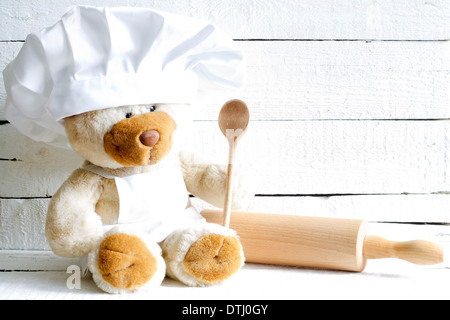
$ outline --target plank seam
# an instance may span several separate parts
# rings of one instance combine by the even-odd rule
[[[410,196],[419,195],[428,195],[449,194],[449,191],[439,191],[441,192],[421,193],[365,193],[346,193],[316,194],[255,194],[255,197],[332,197],[337,196],[335,197],[354,196],[405,196],[412,195]]]
[[[338,194],[340,193],[324,194],[255,194],[255,197],[265,198],[264,197],[270,198],[270,197],[274,198],[279,197],[279,198],[286,197],[335,197],[358,196],[404,196],[427,195],[450,195],[450,191],[439,191],[441,192],[421,193],[361,193],[346,193]],[[53,196],[31,197],[4,197],[0,196],[0,200],[22,200],[45,199],[51,199]],[[194,195],[190,194],[189,197],[192,198],[196,198]]]
[[[407,222],[399,221],[374,221],[372,222],[383,224],[393,224],[412,225],[416,225],[423,226],[427,225],[436,226],[450,226],[450,223],[442,222],[421,222],[411,221]]]
[[[383,121],[390,122],[411,122],[440,121],[449,121],[450,118],[395,118],[391,119],[387,118],[360,119],[354,118],[356,119],[348,118],[336,118],[314,119],[304,119],[298,118],[300,119],[253,119],[255,120],[250,119],[250,121],[255,122],[314,122],[337,121],[346,121],[351,122],[349,121],[366,122],[379,122]],[[198,120],[194,120],[194,122],[216,122],[217,120],[200,119]]]
[[[356,121],[361,122],[365,121],[365,122],[396,121],[412,122],[437,121],[450,121],[450,118],[423,118],[413,119],[415,118],[405,119],[398,118],[392,119],[385,119],[381,118],[373,119],[352,119],[332,118],[327,119],[256,119],[254,120],[250,119],[250,121],[255,122],[314,122],[337,121]],[[214,122],[218,120],[210,120],[200,119],[198,120],[192,120],[195,122]],[[7,125],[11,123],[6,120],[0,120],[0,125]]]
[[[262,38],[255,38],[243,39],[237,38],[232,41],[241,42],[364,42],[368,43],[375,42],[442,42],[449,41],[450,39],[404,39],[406,40],[398,39],[323,39],[301,38],[296,39],[282,38],[270,38],[266,39]],[[26,40],[19,40],[16,39],[12,40],[0,40],[0,43],[24,43]]]
[[[375,42],[444,42],[450,40],[450,39],[407,39],[403,40],[399,39],[311,39],[307,38],[301,39],[274,38],[265,39],[260,38],[256,38],[252,39],[233,39],[234,41],[241,42],[273,42],[364,42],[368,43]]]
[[[53,197],[51,196],[44,196],[40,197],[0,197],[0,200],[26,200],[43,199],[50,199]]]

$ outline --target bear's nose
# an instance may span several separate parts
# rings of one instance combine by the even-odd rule
[[[142,133],[139,138],[142,144],[143,144],[146,146],[151,147],[155,146],[157,142],[158,142],[160,137],[158,131],[154,130],[150,130]]]

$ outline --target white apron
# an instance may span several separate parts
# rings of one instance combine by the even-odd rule
[[[154,166],[150,172],[137,174],[124,177],[119,177],[113,176],[102,168],[94,165],[89,165],[83,168],[107,178],[115,180],[119,196],[119,202],[120,206],[118,222],[115,226],[119,225],[123,229],[128,229],[146,233],[150,238],[156,242],[161,242],[171,233],[176,229],[188,227],[203,218],[191,204],[181,171],[177,161],[166,160]]]

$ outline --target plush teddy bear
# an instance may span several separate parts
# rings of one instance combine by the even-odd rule
[[[186,135],[189,106],[181,104],[157,104],[118,107],[89,112],[69,117],[64,120],[67,136],[74,151],[87,160],[82,168],[76,170],[51,199],[47,216],[46,235],[54,252],[63,257],[80,257],[88,254],[88,265],[98,286],[109,293],[132,291],[148,285],[160,284],[166,273],[171,277],[191,286],[203,286],[221,282],[237,272],[243,264],[244,258],[240,242],[233,231],[215,224],[206,223],[190,204],[188,192],[218,207],[223,206],[226,174],[226,167],[205,163],[192,154],[179,152],[177,140]],[[234,204],[238,206],[250,196],[245,187],[237,179]]]
[[[63,257],[88,257],[88,266],[97,285],[105,291],[113,293],[131,292],[160,284],[166,274],[188,285],[204,286],[224,281],[239,270],[244,261],[241,243],[232,230],[206,222],[190,204],[189,193],[219,207],[224,204],[226,167],[211,164],[194,155],[181,152],[182,140],[190,131],[189,126],[192,104],[200,94],[218,89],[241,87],[243,76],[243,56],[231,38],[213,24],[191,18],[144,8],[103,8],[87,6],[74,6],[53,26],[29,35],[18,55],[3,71],[7,98],[5,116],[18,130],[32,139],[60,147],[70,148],[87,160],[81,168],[76,170],[52,197],[47,214],[46,235],[53,251]],[[235,207],[245,202],[251,195],[248,188],[236,178]]]

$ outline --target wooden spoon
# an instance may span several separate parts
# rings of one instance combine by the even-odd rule
[[[232,194],[233,172],[233,167],[237,143],[246,131],[249,123],[249,111],[247,106],[242,100],[234,99],[225,103],[220,112],[218,121],[220,129],[229,142],[229,153],[225,202],[224,206],[223,225],[228,228],[230,223],[230,217]]]

